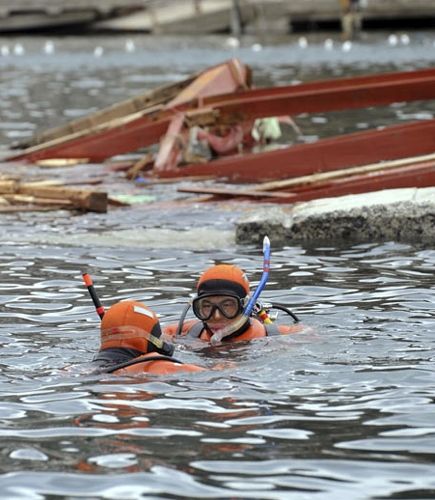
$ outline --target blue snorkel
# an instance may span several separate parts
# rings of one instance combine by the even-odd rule
[[[263,273],[259,284],[257,288],[245,307],[243,311],[244,315],[249,317],[253,309],[257,302],[258,298],[267,282],[270,270],[270,240],[266,235],[263,240],[263,253],[264,257],[263,262]]]
[[[270,240],[266,235],[263,240],[263,273],[259,284],[254,293],[244,308],[241,316],[233,323],[213,334],[210,340],[211,344],[214,345],[222,341],[222,339],[237,331],[245,325],[249,318],[253,309],[257,302],[258,298],[265,286],[269,276],[270,268]]]

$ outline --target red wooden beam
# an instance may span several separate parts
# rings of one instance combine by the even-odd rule
[[[233,92],[247,86],[247,82],[250,78],[250,70],[237,59],[232,59],[221,64],[209,68],[203,72],[166,105],[159,110],[153,108],[140,113],[127,116],[122,124],[120,119],[103,124],[96,128],[73,134],[29,148],[16,154],[10,156],[5,160],[25,160],[29,162],[52,158],[86,158],[92,162],[99,162],[116,155],[136,151],[141,148],[158,143],[167,131],[171,117],[176,119],[181,110],[188,108],[190,102],[195,102],[213,94]]]
[[[307,93],[317,93],[322,94],[326,92],[343,89],[347,89],[351,87],[363,90],[379,84],[393,88],[398,84],[414,83],[435,80],[435,69],[426,69],[424,70],[415,70],[406,72],[386,73],[364,76],[343,78],[309,82],[287,86],[280,86],[269,88],[253,88],[235,93],[223,94],[208,97],[203,100],[203,105],[216,107],[236,101],[255,98],[261,99],[264,94],[273,97],[279,97],[285,95],[301,96]]]
[[[223,158],[204,164],[187,165],[172,171],[161,172],[161,177],[206,175],[212,173],[216,176],[238,182],[254,182],[297,177],[318,172],[324,172],[385,161],[433,153],[435,149],[435,119],[420,122],[395,126],[380,130],[366,131],[322,140],[309,144],[299,144],[260,153],[253,153]]]
[[[435,99],[435,70],[421,72],[399,73],[394,78],[390,75],[381,75],[371,78],[343,79],[322,84],[303,84],[295,86],[276,87],[269,89],[254,89],[229,96],[227,100],[222,96],[204,101],[204,106],[212,106],[219,112],[219,123],[228,124],[265,117],[286,115],[295,116],[302,113],[314,113],[353,109],[366,107],[387,105],[397,102],[408,102]]]
[[[239,59],[232,59],[226,63],[211,68],[200,75],[165,106],[165,110],[172,110],[176,111],[166,132],[160,143],[160,148],[155,161],[153,171],[157,174],[162,171],[173,170],[177,168],[179,163],[183,156],[184,145],[188,142],[189,130],[185,117],[181,110],[182,107],[187,107],[192,101],[199,102],[207,97],[222,93],[235,92],[238,90],[248,88],[248,83],[250,73],[247,67],[242,64]]]
[[[304,202],[316,199],[341,196],[351,194],[357,194],[388,189],[416,187],[414,188],[430,187],[435,185],[435,166],[434,162],[420,164],[395,168],[387,171],[359,175],[310,186],[305,186],[288,192],[293,195],[291,199],[286,201],[291,203]],[[286,202],[285,197],[274,198],[274,202],[279,203]]]
[[[60,158],[83,158],[96,163],[119,154],[137,150],[147,145],[158,143],[166,131],[170,122],[170,117],[166,116],[162,119],[154,120],[148,116],[144,116],[138,119],[91,134],[72,134],[61,141],[55,140],[32,147],[5,159],[11,161],[24,160],[30,163],[45,159]]]
[[[112,126],[102,126],[88,134],[84,133],[67,136],[64,141],[58,140],[30,148],[7,158],[7,160],[19,160],[34,161],[51,158],[87,158],[91,161],[98,162],[115,155],[131,152],[158,142],[167,129],[169,116],[202,105],[215,107],[223,123],[242,121],[268,116],[295,115],[305,112],[316,112],[358,108],[370,106],[385,105],[393,102],[435,99],[435,70],[418,71],[316,82],[287,87],[277,87],[269,89],[256,89],[211,97],[203,97],[211,91],[205,76],[201,85],[193,89],[185,89],[181,101],[171,102],[177,107],[170,107],[158,113],[154,112],[132,117],[126,124]],[[214,91],[221,91],[223,81],[232,79],[233,67],[228,67],[227,71],[213,72],[218,84]],[[405,149],[402,144],[403,156],[424,154],[426,150]],[[230,85],[240,88],[239,74]],[[305,148],[317,151],[314,143]],[[372,158],[371,162],[383,159],[381,155]],[[332,147],[340,144],[333,142],[328,153],[333,154]],[[324,162],[322,158],[314,159],[316,164]],[[179,169],[174,169],[174,175],[180,175]],[[344,159],[337,158],[341,164]]]
[[[222,188],[179,187],[177,191],[211,195],[215,197],[229,197],[242,200],[247,198],[251,201],[265,202],[266,197],[268,202],[292,204],[331,197],[335,197],[352,194],[358,194],[389,189],[413,187],[417,188],[435,186],[435,161],[427,161],[416,164],[403,166],[359,174],[320,182],[316,182],[278,191],[246,190]]]

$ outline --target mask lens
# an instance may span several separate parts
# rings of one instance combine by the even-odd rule
[[[197,298],[193,301],[192,306],[194,314],[200,319],[204,321],[210,319],[214,314],[216,309],[218,309],[222,315],[228,319],[232,319],[242,312],[242,305],[240,299],[229,296],[227,297],[223,297],[218,300],[212,299],[209,297]]]

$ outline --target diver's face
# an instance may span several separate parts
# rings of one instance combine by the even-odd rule
[[[214,296],[201,297],[194,300],[193,305],[193,310],[196,316],[207,323],[207,325],[211,331],[215,332],[224,328],[233,323],[242,315],[243,307],[240,298],[233,296],[218,295]]]

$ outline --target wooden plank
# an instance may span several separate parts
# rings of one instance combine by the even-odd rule
[[[26,204],[58,206],[66,206],[70,208],[74,204],[68,199],[63,200],[47,198],[36,197],[31,195],[13,194],[11,195],[4,195],[4,197],[9,203],[16,204]]]
[[[27,189],[33,188],[52,187],[56,187],[63,186],[64,184],[63,180],[57,179],[44,179],[44,180],[25,182],[20,184],[21,187],[25,187]]]
[[[330,172],[318,173],[284,180],[265,183],[252,189],[255,191],[272,191],[276,189],[287,189],[309,184],[313,184],[330,180],[378,171],[382,171],[407,165],[413,165],[424,162],[435,162],[435,154],[429,154],[416,157],[405,158],[386,162],[381,162],[374,164],[338,170]]]
[[[300,182],[302,178],[288,180],[296,182],[269,183],[272,188],[285,187],[293,190],[286,192],[263,191],[255,188],[247,192],[235,189],[194,188],[178,189],[182,191],[219,196],[241,197],[252,196],[256,193],[268,194],[274,202],[283,203],[296,203],[320,198],[340,196],[387,189],[410,187],[427,187],[435,185],[435,155],[428,155],[424,157],[419,157],[419,161],[414,163],[411,159],[403,159],[403,161],[391,162],[386,169],[379,168],[379,164],[365,168],[353,169],[353,175],[319,175],[309,176],[311,180],[317,177],[317,181],[312,183]],[[290,195],[287,199],[285,194]],[[274,197],[274,193],[278,195]]]
[[[73,158],[69,159],[65,158],[53,158],[51,159],[43,160],[36,162],[37,165],[44,168],[52,168],[69,167],[74,166],[79,164],[88,163],[88,160],[85,158]]]
[[[414,80],[398,74],[396,80],[383,79],[382,75],[376,75],[378,80],[359,83],[348,79],[346,87],[341,80],[336,85],[320,86],[316,89],[307,88],[302,85],[286,87],[277,87],[273,89],[252,89],[230,102],[219,101],[214,107],[218,112],[219,119],[216,121],[216,125],[226,125],[268,117],[288,114],[294,116],[304,113],[310,113],[329,112],[356,109],[374,106],[383,106],[398,102],[411,102],[421,100],[435,100],[435,71],[431,75],[415,76]],[[211,106],[205,99],[203,104]]]
[[[168,84],[110,106],[85,117],[74,120],[66,124],[56,127],[51,128],[29,139],[19,141],[12,146],[15,148],[23,149],[64,137],[75,133],[94,129],[99,126],[103,125],[131,114],[144,111],[166,102],[173,98],[196,78],[197,74],[194,74],[189,77],[179,82]]]
[[[21,204],[15,205],[0,206],[0,213],[34,212],[36,211],[40,212],[44,212],[64,209],[65,208],[60,202],[56,205],[51,206],[40,205],[36,205],[32,204],[26,205]]]
[[[4,161],[11,161],[24,160],[28,162],[34,162],[42,159],[57,158],[85,158],[89,161],[97,163],[123,152],[135,151],[141,148],[158,142],[167,129],[170,119],[167,115],[160,119],[155,116],[156,110],[152,110],[141,116],[131,115],[127,118],[117,119],[112,122],[104,124],[91,131],[79,132],[31,147],[25,150],[8,156]]]
[[[15,193],[18,185],[18,182],[14,180],[3,180],[5,181],[0,181],[0,194],[2,194]]]
[[[171,121],[166,133],[160,142],[160,147],[155,160],[153,170],[156,173],[167,170],[171,171],[177,168],[182,158],[185,143],[188,132],[184,122],[184,114],[179,112]]]
[[[145,178],[141,181],[137,181],[138,184],[142,184],[146,186],[148,185],[163,184],[168,184],[186,182],[202,182],[215,179],[218,177],[214,175],[199,175],[197,176],[188,176],[165,178]]]
[[[214,108],[225,107],[231,103],[237,103],[243,106],[254,101],[260,101],[265,99],[280,100],[292,97],[296,99],[326,95],[330,93],[350,90],[359,92],[360,94],[373,88],[378,92],[383,89],[398,89],[402,90],[422,84],[425,89],[432,94],[431,89],[425,86],[435,79],[435,68],[398,72],[328,79],[302,83],[295,85],[251,88],[233,93],[205,97],[202,105]],[[379,95],[384,99],[395,99],[394,95],[386,96],[383,93]],[[342,102],[338,101],[329,104],[335,106],[341,106]],[[315,108],[314,112],[320,112],[324,108]],[[282,108],[279,115],[283,114]],[[360,103],[360,107],[365,105]],[[345,104],[344,109],[348,109]],[[417,97],[411,99],[417,100]],[[342,109],[338,107],[333,109]]]
[[[215,188],[185,186],[181,186],[177,188],[177,192],[182,192],[213,195],[219,196],[242,197],[267,198],[282,198],[289,199],[295,196],[291,193],[279,192],[275,191],[273,192],[237,189]]]
[[[152,162],[153,154],[150,152],[145,155],[132,166],[128,169],[125,175],[127,179],[133,180],[137,178],[140,172],[144,170],[148,167],[147,170],[152,169]]]
[[[291,203],[304,202],[315,199],[378,191],[387,189],[408,188],[412,187],[416,188],[431,187],[435,186],[435,166],[432,162],[430,165],[422,163],[415,165],[407,165],[389,170],[362,174],[350,177],[343,178],[317,184],[314,186],[302,186],[291,192],[295,195]],[[275,202],[285,201],[277,198]]]
[[[23,184],[18,187],[17,194],[29,195],[41,198],[47,198],[57,200],[69,200],[74,205],[79,208],[100,213],[107,213],[107,193],[105,192],[53,187],[36,187],[32,185],[27,185]]]

